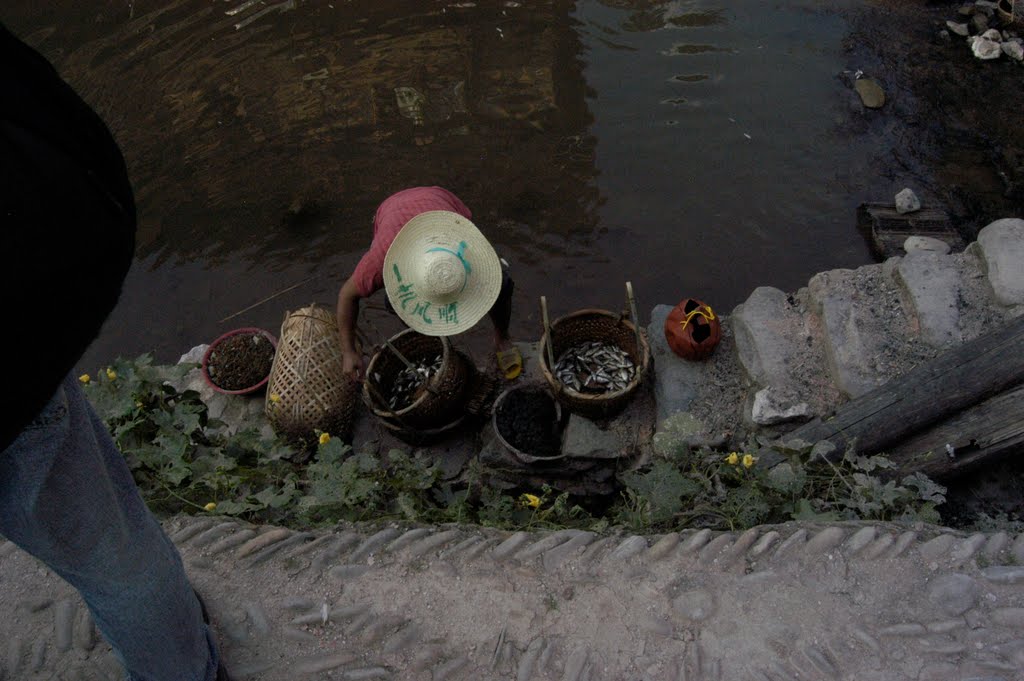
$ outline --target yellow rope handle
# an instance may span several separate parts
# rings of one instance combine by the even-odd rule
[[[684,328],[688,325],[694,316],[699,315],[710,321],[715,319],[715,315],[710,306],[705,304],[704,306],[699,306],[687,314],[684,320],[680,322],[681,327]]]

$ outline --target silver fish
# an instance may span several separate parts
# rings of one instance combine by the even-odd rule
[[[626,389],[636,376],[636,366],[627,353],[616,345],[597,341],[590,341],[573,346],[561,354],[554,368],[555,377],[569,389],[579,392],[594,393],[615,392]]]
[[[403,369],[395,378],[390,388],[386,393],[389,408],[393,411],[398,411],[407,407],[413,403],[421,388],[441,369],[442,357],[439,355],[429,361],[423,360]]]

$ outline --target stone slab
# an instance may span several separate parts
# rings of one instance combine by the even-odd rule
[[[759,287],[740,305],[735,308],[731,315],[738,359],[750,381],[759,388],[747,405],[745,416],[748,421],[760,425],[771,425],[826,412],[840,401],[839,392],[822,368],[826,363],[821,320],[809,312],[806,288],[790,295],[772,287]]]
[[[660,423],[673,414],[689,410],[692,403],[698,396],[706,365],[704,363],[687,361],[674,353],[668,346],[664,331],[664,324],[673,307],[669,305],[658,305],[652,309],[648,331],[648,341],[650,345],[655,372],[655,397],[657,408],[657,422]]]
[[[806,402],[800,401],[799,396],[771,387],[766,387],[754,393],[750,414],[750,420],[757,425],[768,426],[809,420],[814,415],[810,407]]]
[[[763,286],[755,289],[744,303],[737,306],[731,314],[739,359],[742,366],[752,381],[761,386],[778,385],[789,381],[790,372],[789,368],[800,349],[799,331],[803,325],[801,315],[787,300],[787,294],[776,288]]]
[[[937,253],[914,250],[901,260],[896,269],[898,280],[908,293],[917,316],[922,336],[930,345],[945,348],[963,341],[960,329],[960,314],[957,302],[961,287],[957,269],[951,260]]]
[[[913,251],[899,261],[894,270],[895,278],[905,292],[922,338],[935,348],[947,348],[973,339],[991,330],[1006,318],[995,302],[984,272],[984,266],[973,248],[965,252],[945,255],[937,252]]]
[[[834,382],[850,398],[856,397],[905,372],[927,358],[934,356],[935,352],[916,336],[903,305],[899,290],[891,274],[900,262],[900,258],[892,258],[883,265],[868,265],[855,270],[841,269],[816,274],[809,282],[810,297],[824,324],[827,364]]]
[[[623,455],[627,443],[623,441],[620,431],[614,428],[602,428],[592,420],[575,415],[570,415],[565,429],[563,443],[563,451],[567,456],[585,458],[615,458]]]

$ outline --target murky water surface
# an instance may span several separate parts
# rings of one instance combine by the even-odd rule
[[[373,209],[391,192],[417,184],[440,184],[461,196],[512,267],[516,285],[513,335],[526,341],[541,336],[537,299],[546,294],[554,316],[585,307],[621,308],[626,280],[634,282],[644,322],[652,305],[697,296],[727,313],[760,284],[795,290],[817,271],[869,263],[867,247],[855,228],[855,207],[868,196],[869,141],[849,132],[850,92],[835,76],[845,68],[842,45],[847,29],[837,4],[795,0],[636,0],[458,3],[413,0],[257,2],[202,0],[37,3],[11,0],[0,17],[47,56],[108,122],[123,148],[137,193],[140,223],[137,257],[120,305],[84,361],[89,366],[151,350],[164,361],[233,327],[255,325],[277,331],[285,311],[314,302],[330,304],[370,240]],[[286,292],[244,313],[237,312],[282,291]]]

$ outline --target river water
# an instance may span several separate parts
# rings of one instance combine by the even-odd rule
[[[374,208],[391,192],[416,184],[439,184],[461,196],[511,267],[516,284],[513,336],[530,342],[541,336],[537,299],[546,295],[554,316],[585,307],[622,308],[625,281],[633,282],[644,323],[652,306],[694,295],[726,314],[760,284],[794,291],[818,270],[864,265],[872,258],[856,227],[855,206],[902,189],[872,170],[880,137],[862,134],[860,105],[837,75],[847,69],[845,0],[826,5],[808,0],[584,0],[569,2],[300,1],[144,0],[35,2],[7,0],[0,19],[43,53],[107,121],[124,151],[136,192],[140,218],[137,257],[118,308],[82,362],[87,368],[152,350],[162,362],[237,326],[261,326],[276,332],[285,312],[315,301],[329,306],[369,241]]]

